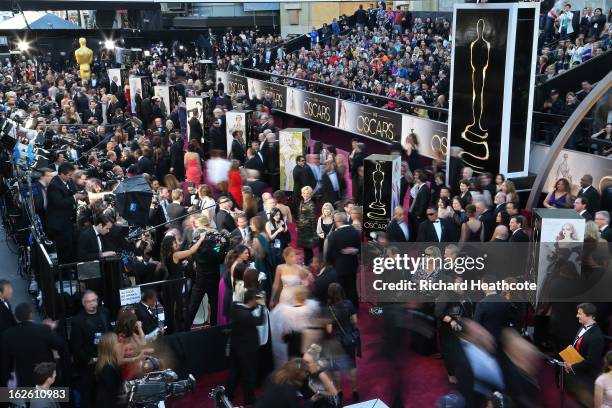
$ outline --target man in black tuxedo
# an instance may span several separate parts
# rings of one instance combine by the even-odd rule
[[[581,198],[582,197],[587,199],[588,204],[587,211],[593,216],[596,212],[600,210],[601,198],[600,194],[596,188],[592,185],[593,181],[593,177],[589,174],[585,174],[580,181],[581,189],[578,194],[577,197]]]
[[[481,200],[476,200],[475,206],[476,210],[479,215],[479,219],[483,224],[484,232],[483,230],[484,238],[484,242],[488,242],[492,237],[496,225],[495,222],[495,217],[493,213],[485,203]]]
[[[67,263],[71,262],[75,259],[74,252],[74,235],[73,220],[75,216],[76,201],[86,199],[86,193],[75,193],[70,181],[74,173],[75,169],[73,165],[69,163],[63,163],[59,166],[58,173],[51,181],[47,189],[47,221],[46,225],[47,231],[47,235],[55,242],[57,250],[59,263]]]
[[[83,295],[81,301],[83,308],[72,320],[71,324],[70,343],[72,353],[74,360],[74,365],[79,375],[79,387],[82,407],[95,407],[95,359],[97,356],[97,346],[102,335],[107,332],[112,330],[111,324],[111,320],[109,312],[99,304],[97,294],[91,290],[87,290]]]
[[[168,228],[176,228],[182,231],[182,227],[184,218],[179,218],[186,215],[187,211],[185,207],[181,204],[183,201],[183,191],[180,189],[174,189],[171,193],[172,202],[166,206],[166,211],[169,220],[175,220],[168,224]]]
[[[242,131],[235,131],[232,133],[233,139],[231,149],[231,158],[239,161],[241,165],[245,163],[246,153],[243,145],[241,141],[242,137]]]
[[[321,186],[322,202],[324,203],[328,202],[335,206],[336,203],[344,199],[346,194],[346,182],[344,177],[339,176],[335,169],[335,163],[330,159],[325,162],[324,172],[321,179]]]
[[[234,393],[237,386],[239,378],[242,377],[242,383],[244,391],[244,401],[246,405],[252,405],[255,401],[255,391],[257,371],[257,365],[259,345],[259,337],[257,328],[263,321],[263,308],[258,302],[257,295],[257,291],[250,289],[245,292],[243,303],[237,302],[233,304],[231,312],[231,326],[232,332],[230,344],[230,374],[227,386],[227,395],[230,399],[234,397]]]
[[[35,210],[44,226],[46,222],[46,212],[48,204],[48,194],[47,190],[50,183],[54,176],[53,171],[48,168],[42,168],[38,170],[41,172],[41,177],[32,184],[34,206]]]
[[[419,242],[457,242],[454,225],[447,219],[438,219],[437,206],[431,206],[426,211],[426,215],[428,219],[423,221],[419,224],[417,240]]]
[[[6,386],[11,372],[15,369],[18,387],[34,387],[36,383],[33,372],[35,365],[42,362],[54,362],[53,350],[59,351],[62,361],[67,361],[67,347],[63,339],[53,331],[51,325],[36,323],[32,321],[33,310],[31,305],[22,302],[15,309],[15,314],[18,324],[3,332],[0,345],[0,385]]]
[[[519,215],[511,216],[509,223],[509,227],[511,234],[508,242],[529,242],[529,237],[526,233],[523,228],[525,221],[524,217]]]
[[[189,130],[189,139],[190,141],[194,139],[201,141],[203,134],[203,130],[202,125],[197,117],[197,110],[195,109],[190,112],[191,116],[188,122]]]
[[[210,150],[216,150],[227,151],[226,136],[222,127],[222,121],[219,117],[213,120],[212,125],[209,130]]]
[[[498,213],[505,211],[506,211],[506,195],[504,192],[500,191],[494,195],[494,203],[495,207],[493,213],[494,211],[494,217],[496,217]]]
[[[93,120],[96,120],[98,124],[102,124],[102,114],[101,107],[92,99],[89,103],[89,109],[85,110],[82,115],[82,121],[84,124],[93,123]]]
[[[100,215],[94,221],[94,225],[86,228],[82,230],[79,236],[78,249],[78,261],[83,262],[97,260],[104,257],[111,256],[115,254],[113,251],[107,251],[104,244],[103,236],[109,233],[113,225],[112,219],[105,215]]]
[[[590,203],[588,199],[584,196],[580,197],[577,197],[574,202],[574,207],[575,211],[587,221],[591,221],[593,220],[593,216],[591,214],[588,210],[589,205]]]
[[[221,196],[218,201],[219,210],[218,211],[215,218],[215,222],[216,226],[219,231],[225,230],[229,232],[236,230],[236,223],[233,218],[231,212],[233,204],[231,199],[226,196]]]
[[[17,323],[13,315],[12,308],[10,304],[11,299],[13,294],[13,289],[12,285],[9,281],[4,279],[0,279],[0,335],[7,329],[16,325]]]
[[[261,157],[256,150],[252,148],[248,148],[246,154],[246,160],[244,164],[244,168],[252,170],[257,170],[261,174],[263,174],[265,170],[265,167]]]
[[[411,239],[409,228],[405,218],[404,207],[399,206],[394,209],[394,216],[393,218],[387,227],[386,231],[390,242],[407,242]]]
[[[341,211],[334,214],[334,222],[336,229],[328,235],[327,249],[325,254],[326,264],[331,265],[335,268],[338,274],[338,279],[346,294],[348,299],[352,302],[356,309],[358,308],[358,299],[356,281],[361,241],[359,232],[351,225],[347,224],[347,215]]]
[[[148,158],[144,156],[141,149],[136,149],[133,154],[133,156],[136,161],[137,174],[141,174],[145,173],[151,175],[155,175],[155,170],[153,162]]]
[[[147,288],[142,291],[141,302],[135,306],[135,312],[142,325],[143,333],[147,336],[154,332],[155,330],[160,328],[158,315],[153,311],[157,303],[157,294],[155,290],[151,288]]]
[[[183,138],[179,135],[181,134],[173,133],[170,136],[170,142],[172,143],[170,149],[170,171],[179,181],[183,181],[185,176],[185,171],[183,143]]]
[[[484,290],[485,297],[477,304],[474,317],[474,320],[481,325],[498,341],[499,340],[503,329],[510,326],[512,314],[512,306],[508,300],[494,290]],[[496,283],[496,278],[486,274],[482,279],[483,283],[492,284]]]
[[[409,213],[416,226],[420,226],[420,223],[427,219],[426,217],[427,209],[430,203],[430,188],[425,184],[426,180],[426,176],[421,170],[415,170],[414,175],[415,187],[416,191],[415,196],[410,204]]]
[[[265,179],[270,187],[272,188],[272,191],[276,191],[280,189],[280,166],[279,143],[276,139],[276,133],[268,133],[266,136],[266,142],[267,148],[264,156],[265,174]]]
[[[565,369],[567,373],[568,387],[571,390],[578,389],[583,391],[588,390],[589,397],[592,396],[595,378],[600,374],[602,357],[605,349],[605,341],[601,329],[595,320],[597,310],[596,306],[590,303],[582,303],[577,306],[577,317],[580,327],[575,337],[572,345],[584,359],[582,362],[572,365],[565,363]],[[587,406],[593,406],[592,401],[586,402]],[[582,399],[581,403],[586,403]]]
[[[595,215],[594,221],[597,225],[600,232],[600,236],[608,242],[612,242],[612,229],[610,226],[610,213],[607,211],[598,211]]]
[[[266,183],[260,180],[260,173],[256,170],[251,169],[246,169],[247,179],[245,185],[250,187],[255,197],[258,198],[262,196],[265,191],[267,187]]]
[[[248,217],[245,214],[241,214],[236,217],[237,223],[237,227],[231,232],[230,237],[233,243],[234,241],[243,243],[245,245],[250,245],[252,234],[251,230],[250,230]]]
[[[293,196],[294,204],[296,211],[298,207],[301,200],[301,192],[302,188],[306,186],[310,186],[314,190],[317,184],[315,176],[309,166],[306,165],[306,161],[305,157],[300,155],[296,159],[296,165],[293,170]]]

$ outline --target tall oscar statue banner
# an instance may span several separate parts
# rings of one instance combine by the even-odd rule
[[[363,194],[364,198],[363,205],[363,231],[367,233],[374,231],[385,231],[392,217],[394,208],[399,206],[400,183],[401,173],[401,158],[388,155],[373,154],[367,157],[364,161],[364,185]]]
[[[539,3],[487,4],[455,4],[453,28],[453,44],[448,132],[451,146],[461,148],[459,156],[463,166],[471,167],[477,173],[487,172],[504,174],[508,177],[519,177],[528,175],[529,152],[531,133],[531,120],[538,26]]]
[[[91,77],[91,65],[93,61],[93,51],[86,46],[86,38],[80,38],[79,41],[80,47],[75,52],[75,57],[76,61],[79,65],[80,69],[80,78],[83,80],[89,80]]]
[[[305,155],[309,152],[310,134],[310,129],[296,128],[287,128],[279,131],[279,156],[280,170],[280,188],[284,191],[293,191],[293,170],[296,165],[296,158],[301,155]]]

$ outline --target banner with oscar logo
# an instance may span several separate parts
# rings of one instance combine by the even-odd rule
[[[416,145],[418,154],[436,160],[446,160],[448,147],[447,124],[427,119],[412,115],[404,114],[402,117],[402,130],[401,143],[405,150],[408,144]]]
[[[377,139],[387,143],[398,142],[401,140],[402,125],[402,115],[395,112],[350,102],[338,98],[336,101],[336,127],[342,130],[371,138]]]
[[[395,207],[399,206],[400,182],[401,172],[401,157],[395,156],[374,154],[367,157],[364,161],[364,183],[363,190],[364,194],[363,209],[363,232],[381,231],[385,231],[393,215],[393,211]]]
[[[272,105],[274,109],[286,111],[287,99],[287,87],[277,84],[265,81],[263,81],[251,78],[247,78],[248,88],[249,92],[248,93],[250,99],[256,99],[263,100],[268,95],[271,97]]]
[[[286,112],[292,115],[327,125],[332,126],[336,126],[336,99],[331,97],[326,96],[289,87],[287,87],[287,107]]]
[[[217,83],[222,82],[224,86],[224,90],[228,95],[232,95],[236,94],[241,91],[247,94],[248,85],[247,78],[241,75],[238,75],[225,72],[217,71],[216,73]]]

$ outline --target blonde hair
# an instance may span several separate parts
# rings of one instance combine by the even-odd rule
[[[313,191],[312,187],[308,186],[304,186],[303,188],[302,186],[301,193],[307,193],[312,194],[313,192]]]
[[[113,332],[108,332],[101,336],[100,341],[98,345],[98,353],[95,371],[97,376],[99,376],[103,368],[107,364],[117,367],[118,365],[118,358],[117,353],[115,347],[118,342],[118,336]]]
[[[598,241],[600,237],[600,234],[599,229],[597,225],[594,221],[587,221],[585,224],[584,238],[590,237],[596,241]]]
[[[325,209],[329,210],[329,216],[333,217],[334,209],[333,205],[331,203],[327,202],[322,205],[322,216]]]
[[[195,222],[198,226],[202,227],[206,227],[210,225],[210,221],[207,215],[203,214],[201,214],[195,217]]]

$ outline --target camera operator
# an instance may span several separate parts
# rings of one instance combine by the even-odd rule
[[[150,233],[144,233],[141,237],[134,245],[134,253],[135,257],[132,259],[131,267],[137,284],[141,284],[159,281],[164,279],[164,273],[162,269],[161,263],[153,259],[151,255],[155,244],[151,237]]]
[[[99,306],[97,293],[87,290],[82,297],[83,310],[72,319],[70,341],[76,370],[79,372],[79,387],[81,408],[94,407],[94,401],[95,379],[94,372],[96,361],[97,349],[101,336],[105,333],[111,330],[110,319],[109,312],[104,308]]]
[[[33,199],[35,211],[39,216],[41,222],[45,223],[45,216],[48,204],[47,191],[49,185],[54,176],[54,172],[48,168],[42,168],[38,170],[41,172],[41,177],[32,184]]]
[[[195,280],[191,295],[190,303],[186,320],[186,330],[190,330],[200,305],[205,294],[207,294],[210,307],[210,325],[216,325],[219,278],[219,267],[222,261],[220,254],[215,250],[217,243],[211,239],[206,239],[199,248],[194,255],[195,267]],[[196,230],[194,232],[194,239],[198,239],[201,234],[216,231],[210,227],[210,221],[206,215],[202,214],[195,217]]]
[[[93,227],[86,228],[80,233],[78,245],[78,260],[82,262],[91,261],[106,257],[115,255],[115,251],[107,251],[105,248],[102,237],[109,233],[113,225],[112,219],[104,214],[95,218]]]
[[[155,310],[158,299],[156,291],[150,287],[143,290],[140,304],[135,305],[135,312],[138,319],[141,322],[146,341],[152,340],[157,337],[161,333],[163,333],[163,327]]]
[[[51,181],[47,189],[47,235],[54,241],[56,245],[59,263],[70,263],[74,258],[74,230],[72,226],[74,222],[76,204],[78,200],[83,200],[87,197],[85,193],[77,193],[70,181],[75,171],[74,165],[67,163],[63,163],[59,166],[58,173]]]

